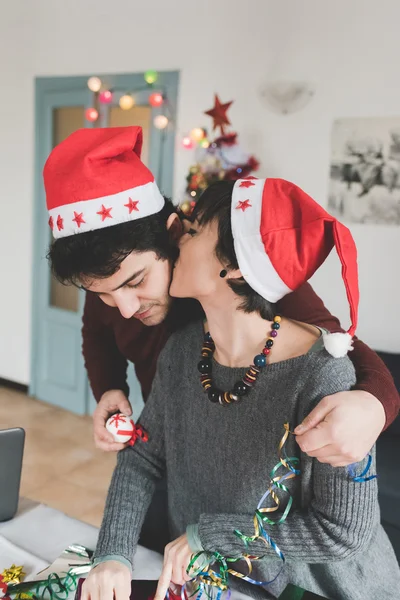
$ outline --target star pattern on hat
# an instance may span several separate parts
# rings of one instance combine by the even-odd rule
[[[52,231],[54,227],[54,220],[52,216],[51,215],[48,221],[49,227],[50,227]]]
[[[249,199],[243,201],[239,201],[237,206],[236,207],[237,210],[242,210],[242,212],[245,212],[248,208],[252,207],[252,206]]]
[[[112,219],[113,218],[111,214],[112,207],[106,208],[103,203],[100,212],[99,210],[96,214],[100,215],[102,219],[102,223],[103,222],[108,218]]]
[[[138,200],[134,201],[130,198],[128,204],[123,205],[129,209],[129,214],[130,214],[134,211],[138,211],[139,213],[139,209],[137,206],[139,202]]]
[[[85,221],[83,218],[83,212],[79,213],[78,214],[75,210],[74,213],[74,218],[71,220],[77,224],[78,228],[80,228],[80,227]]]
[[[57,222],[56,222],[58,230],[60,231],[64,229],[64,219],[60,216],[62,215],[58,215]]]
[[[242,181],[240,185],[238,186],[241,188],[247,188],[251,187],[255,185],[256,184],[251,181],[247,180],[246,181]]]

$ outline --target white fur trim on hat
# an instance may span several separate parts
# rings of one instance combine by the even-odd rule
[[[261,236],[260,229],[263,191],[265,179],[251,179],[252,186],[248,187],[241,187],[241,183],[247,180],[238,180],[233,188],[231,211],[231,223],[235,252],[242,275],[247,282],[257,293],[273,304],[292,291],[279,276],[266,252]]]
[[[54,238],[60,238],[103,228],[143,218],[159,212],[163,208],[165,201],[156,183],[152,181],[144,185],[135,187],[118,193],[98,198],[80,201],[51,209],[49,212]]]
[[[323,340],[325,348],[329,354],[336,358],[340,358],[346,356],[349,351],[353,350],[353,340],[352,336],[348,333],[343,333],[339,332],[335,333],[327,333],[323,332]]]

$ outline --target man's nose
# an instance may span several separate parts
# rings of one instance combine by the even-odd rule
[[[117,297],[115,299],[116,305],[120,312],[123,317],[127,319],[131,318],[140,308],[140,302],[136,294],[132,293],[132,291],[130,288],[129,292],[126,290]]]

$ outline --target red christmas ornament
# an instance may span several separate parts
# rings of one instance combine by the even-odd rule
[[[215,98],[215,103],[213,108],[205,112],[205,114],[213,118],[213,131],[219,127],[221,131],[221,135],[225,135],[225,126],[231,124],[226,114],[233,101],[226,103],[222,104],[219,99],[218,95],[216,93]]]

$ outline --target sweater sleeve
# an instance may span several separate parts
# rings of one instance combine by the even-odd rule
[[[352,480],[346,468],[334,468],[302,454],[301,458],[302,468],[310,476],[302,475],[302,486],[309,486],[304,496],[309,497],[304,508],[292,509],[285,521],[278,525],[265,525],[265,530],[283,553],[287,561],[297,562],[318,563],[348,559],[360,551],[369,543],[373,530],[372,523],[376,519],[377,503],[377,484],[375,479],[364,483],[357,483]],[[277,558],[275,551],[260,540],[250,543],[247,551],[244,544],[233,531],[238,530],[246,536],[254,535],[254,511],[250,514],[202,514],[199,523],[199,533],[202,545],[209,552],[218,552],[227,557],[236,557],[245,552],[271,558]],[[349,389],[354,382],[354,372],[349,361],[345,359],[333,359],[326,363],[308,385],[304,387],[304,403],[310,404],[317,402],[326,395]],[[290,480],[286,484],[290,490]],[[345,360],[347,367],[343,368]]]
[[[148,401],[144,408],[139,421],[149,436],[148,442],[137,441],[133,447],[129,447],[119,452],[116,466],[113,475],[108,493],[102,524],[100,530],[96,550],[93,558],[96,564],[104,557],[108,555],[118,556],[128,561],[132,565],[142,525],[153,495],[156,483],[163,475],[165,471],[164,410],[162,378],[158,369]]]
[[[130,391],[127,382],[127,361],[118,349],[112,328],[106,325],[101,318],[102,301],[93,293],[87,291],[82,321],[82,351],[86,368],[92,391],[98,403],[105,392],[113,389],[122,390],[128,396]]]
[[[348,354],[356,370],[357,382],[354,388],[368,392],[377,398],[383,405],[386,416],[385,429],[394,421],[400,411],[400,397],[392,377],[389,371],[379,356],[358,338],[354,338],[354,350]],[[296,291],[284,297],[279,303],[278,308],[286,317],[322,327],[332,332],[344,331],[341,326],[339,320],[330,313],[310,285],[306,283]]]

